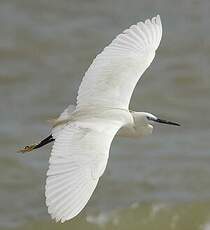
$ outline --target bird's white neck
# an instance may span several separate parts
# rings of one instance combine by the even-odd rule
[[[133,122],[125,125],[119,130],[118,135],[118,136],[125,137],[140,138],[147,135],[151,134],[153,130],[153,126],[150,124],[148,122],[147,117],[146,119],[147,113],[141,112],[131,112],[131,114],[133,118]]]

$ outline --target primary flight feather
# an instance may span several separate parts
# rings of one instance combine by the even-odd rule
[[[77,108],[79,109],[85,106],[103,106],[118,108],[128,109],[129,103],[134,89],[139,79],[143,73],[151,63],[154,58],[156,49],[158,48],[162,35],[162,27],[160,17],[158,16],[144,22],[146,23],[141,22],[132,26],[114,39],[95,59],[86,73],[79,88],[77,99]]]
[[[174,125],[179,125],[179,124],[160,119],[150,113],[129,111],[129,105],[131,96],[138,81],[141,76],[151,63],[155,56],[155,52],[159,45],[162,35],[162,27],[159,15],[150,20],[148,19],[144,22],[140,22],[132,26],[119,35],[96,57],[86,73],[79,88],[76,106],[71,105],[61,114],[59,118],[53,121],[53,127],[49,136],[37,144],[25,147],[21,152],[27,152],[40,147],[50,142],[54,141],[49,164],[49,169],[47,173],[46,190],[46,203],[48,207],[48,211],[54,220],[63,222],[74,217],[84,208],[94,191],[99,179],[105,170],[109,155],[109,150],[113,139],[116,134],[120,136],[138,138],[151,133],[153,129],[152,123],[156,122]]]

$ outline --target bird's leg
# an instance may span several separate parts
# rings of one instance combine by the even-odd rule
[[[41,141],[37,144],[33,144],[33,145],[26,146],[22,149],[21,149],[18,151],[16,152],[26,153],[24,152],[29,152],[33,150],[41,147],[55,140],[52,135],[49,135],[49,136]]]

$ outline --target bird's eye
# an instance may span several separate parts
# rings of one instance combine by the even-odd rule
[[[147,116],[145,117],[149,120],[151,120],[151,117]]]

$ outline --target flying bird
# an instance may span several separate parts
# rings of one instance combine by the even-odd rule
[[[64,222],[71,219],[81,212],[87,203],[96,187],[97,183],[104,172],[108,161],[110,147],[113,139],[116,136],[139,138],[152,133],[154,123],[160,123],[178,126],[180,124],[161,119],[147,112],[137,112],[129,110],[129,105],[131,97],[138,80],[154,59],[156,51],[160,43],[162,35],[162,28],[160,16],[157,16],[132,26],[119,35],[99,54],[96,57],[84,76],[78,91],[77,104],[68,106],[58,118],[52,121],[53,125],[50,135],[37,144],[24,147],[20,152],[28,152],[41,147],[53,141],[54,143],[49,161],[49,168],[47,174],[45,192],[48,211],[52,218],[58,221]]]

